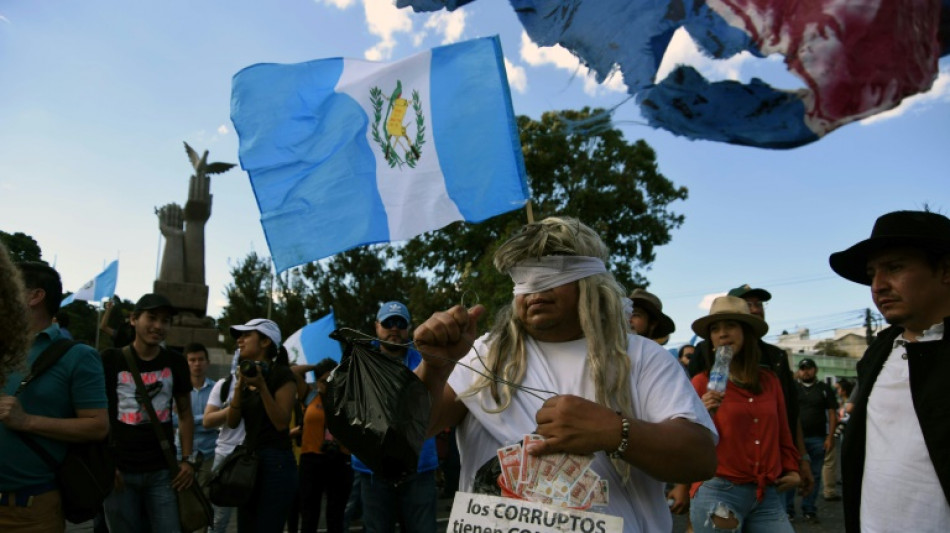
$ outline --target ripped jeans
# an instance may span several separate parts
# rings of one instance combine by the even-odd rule
[[[703,483],[696,493],[690,505],[690,516],[692,525],[695,532],[741,531],[747,533],[795,533],[786,514],[784,500],[780,498],[774,486],[767,487],[762,502],[756,500],[756,484],[745,484],[737,485],[720,477],[715,477]],[[729,525],[733,527],[717,527],[714,521],[714,513],[717,509],[721,515],[725,515],[724,519],[715,519],[722,525]],[[728,520],[733,516],[735,521]]]

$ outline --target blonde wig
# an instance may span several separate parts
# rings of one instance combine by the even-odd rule
[[[610,272],[587,277],[578,281],[579,291],[578,311],[581,328],[587,343],[587,359],[595,389],[596,403],[631,416],[633,411],[630,377],[630,360],[627,353],[629,325],[624,312],[626,293]],[[539,222],[526,225],[519,233],[508,240],[495,252],[494,265],[502,274],[521,261],[553,255],[571,255],[596,257],[607,263],[608,253],[606,245],[592,229],[574,218],[564,217],[550,217]],[[485,363],[492,375],[514,384],[520,384],[526,372],[525,329],[516,314],[514,298],[511,305],[500,310],[488,338],[490,347],[485,357]],[[502,412],[510,406],[512,395],[518,393],[511,385],[500,383],[489,377],[480,377],[463,396],[472,396],[487,388],[498,407],[482,406],[488,412]],[[621,461],[614,461],[626,478],[630,466]]]

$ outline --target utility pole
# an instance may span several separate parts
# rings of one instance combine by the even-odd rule
[[[867,345],[870,346],[874,339],[874,335],[872,318],[872,314],[870,308],[866,308],[865,313],[866,340]]]

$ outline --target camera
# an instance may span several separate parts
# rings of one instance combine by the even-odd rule
[[[252,378],[258,376],[259,369],[266,373],[267,369],[264,362],[250,360],[242,360],[239,364],[239,368],[242,375]]]

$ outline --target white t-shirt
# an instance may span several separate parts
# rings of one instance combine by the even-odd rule
[[[237,446],[243,442],[245,434],[243,418],[236,428],[230,428],[226,423],[221,426],[220,432],[217,441],[215,452],[215,456],[227,455],[231,453]],[[208,404],[220,409],[229,404],[232,398],[236,381],[236,377],[232,377],[226,402],[222,403],[220,400],[221,394],[221,389],[226,378],[217,381],[212,390],[209,397]]]
[[[950,506],[945,497],[924,440],[919,421],[914,409],[909,383],[909,366],[906,357],[906,340],[902,337],[896,339],[891,352],[871,390],[868,403],[865,464],[861,496],[860,519],[862,532],[912,531],[922,533],[946,533],[950,520]],[[924,331],[918,342],[940,340],[943,336],[943,323]]]
[[[714,424],[677,360],[655,342],[632,334],[628,336],[628,353],[631,365],[630,383],[635,416],[639,419],[655,423],[676,418],[683,418],[704,425],[718,439]],[[486,389],[477,394],[462,399],[469,411],[457,430],[461,462],[461,489],[468,491],[472,490],[475,473],[486,462],[495,456],[497,449],[516,442],[536,428],[535,414],[550,394],[541,393],[539,398],[522,391],[514,391],[510,407],[500,413],[486,413],[481,405],[495,405]],[[591,468],[608,482],[609,504],[604,513],[623,517],[625,532],[671,531],[672,519],[666,500],[663,483],[634,468],[626,485],[605,453],[597,452]],[[586,358],[587,348],[585,339],[561,343],[542,343],[527,338],[527,366],[522,385],[560,394],[570,394],[594,400],[595,389]],[[458,364],[447,382],[459,397],[474,383],[477,374]],[[476,352],[483,357],[487,355],[486,337],[482,337],[462,362],[484,373],[486,368],[477,358]]]

